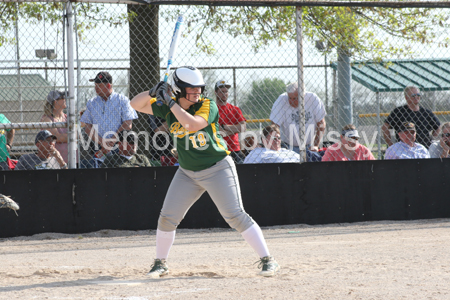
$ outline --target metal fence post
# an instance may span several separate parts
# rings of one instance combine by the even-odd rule
[[[380,93],[378,92],[376,92],[377,113],[377,134],[378,152],[378,159],[381,159],[381,123],[380,112],[381,106],[380,97]]]
[[[299,145],[300,155],[306,163],[305,132],[305,104],[304,100],[305,90],[304,86],[303,65],[303,46],[302,39],[303,35],[302,20],[302,7],[297,5],[296,10],[296,29],[297,37],[296,35],[297,43],[297,47],[298,79],[298,96],[299,104],[298,108],[299,112],[299,130],[300,140],[302,144]]]
[[[236,81],[236,68],[234,67],[232,68],[233,72],[233,84],[234,100],[234,105],[237,106],[237,95],[236,86],[237,88]]]
[[[16,50],[17,68],[17,72],[18,86],[17,90],[18,94],[18,98],[20,105],[20,121],[23,122],[23,102],[21,88],[21,80],[20,61],[19,42],[18,21],[19,16],[18,15],[15,21],[15,28],[16,46]],[[17,12],[19,9],[18,2],[17,4],[16,2],[16,6]]]
[[[347,124],[352,124],[353,122],[351,95],[351,75],[350,58],[343,50],[339,50],[338,57],[338,106],[342,108],[342,116],[340,119],[341,123],[339,124],[339,128],[341,128]]]
[[[76,122],[75,113],[76,101],[74,95],[74,66],[73,43],[73,19],[72,4],[69,0],[66,5],[67,21],[67,26],[66,30],[67,38],[68,68],[68,86],[69,92],[68,127],[68,155],[69,153],[68,162],[69,168],[73,169],[76,168],[76,161],[77,163],[76,154],[77,147],[76,130]]]
[[[336,130],[338,127],[338,119],[339,113],[338,108],[337,89],[337,73],[336,69],[333,69],[332,86],[332,93],[333,113],[333,125]]]

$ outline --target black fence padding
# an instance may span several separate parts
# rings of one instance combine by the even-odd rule
[[[450,217],[450,192],[449,173],[450,159],[377,161],[242,165],[237,166],[239,175],[244,208],[260,226],[292,224],[318,224],[386,220],[406,220]],[[21,207],[17,216],[8,209],[0,209],[0,237],[9,237],[49,232],[72,233],[84,233],[103,229],[130,230],[156,229],[158,217],[167,190],[177,167],[154,167],[148,168],[18,171],[0,171],[0,193],[11,196]],[[179,227],[188,228],[228,227],[206,192],[192,207]]]

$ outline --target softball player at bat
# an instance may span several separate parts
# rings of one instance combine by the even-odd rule
[[[243,237],[257,253],[260,258],[259,266],[263,270],[258,274],[266,277],[273,276],[281,268],[270,254],[261,230],[257,224],[244,210],[241,197],[238,177],[234,163],[229,154],[226,144],[219,133],[219,115],[216,103],[207,98],[202,97],[205,87],[203,77],[199,70],[193,67],[181,67],[174,72],[169,80],[170,84],[163,82],[159,83],[149,91],[143,92],[132,99],[131,105],[135,110],[164,118],[167,122],[177,148],[180,166],[171,183],[164,201],[158,222],[156,237],[156,258],[148,275],[154,278],[169,274],[167,260],[170,249],[173,244],[177,227],[189,209],[206,190],[221,214],[230,226],[240,232]],[[172,91],[176,98],[171,98],[168,93],[169,87]],[[157,101],[161,101],[165,105],[159,106]]]

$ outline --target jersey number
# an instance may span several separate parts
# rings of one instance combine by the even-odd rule
[[[198,144],[202,147],[206,145],[206,139],[203,133],[199,133],[197,136],[198,143],[197,145],[196,137],[194,136],[190,136],[189,139],[192,142],[193,148],[197,148],[199,147]]]

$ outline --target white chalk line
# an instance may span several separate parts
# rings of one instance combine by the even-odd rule
[[[84,266],[16,266],[13,268],[25,268],[29,269],[30,267],[35,268],[40,268],[56,270],[59,269],[85,269],[90,267]]]

